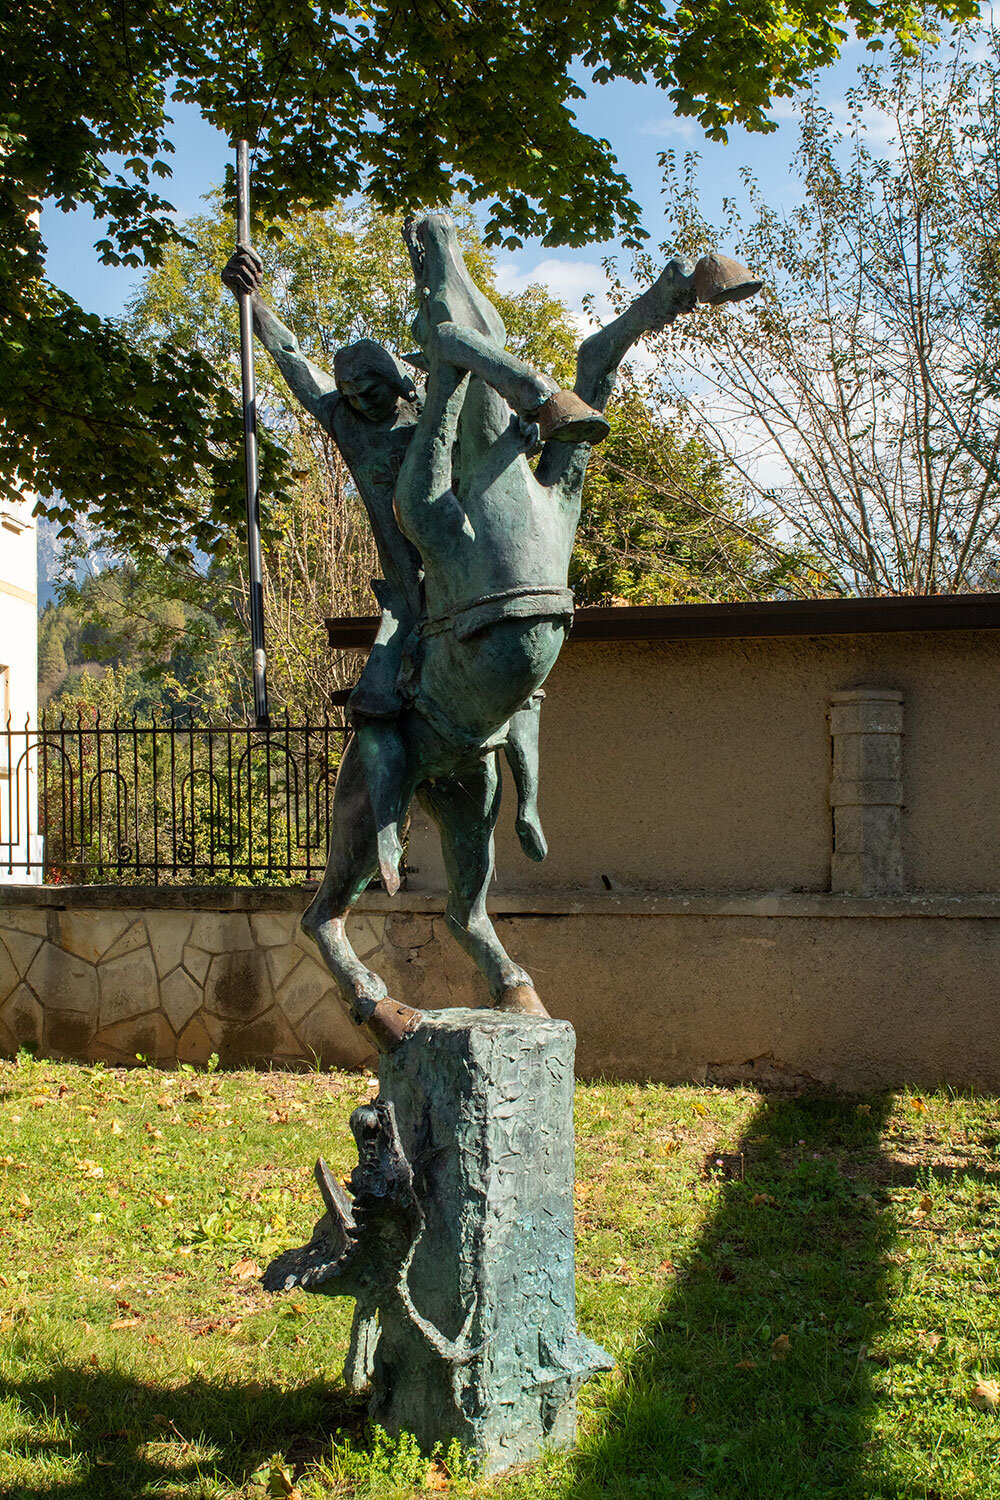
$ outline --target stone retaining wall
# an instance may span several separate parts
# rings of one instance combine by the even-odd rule
[[[318,1058],[346,1066],[360,1065],[370,1050],[335,1002],[331,981],[298,925],[304,901],[300,892],[263,892],[271,909],[254,910],[254,892],[94,890],[37,892],[37,903],[13,902],[10,889],[0,895],[0,1049],[30,1046],[50,1055],[129,1063],[139,1054],[159,1061],[204,1064],[213,1052],[224,1062],[287,1065]],[[384,916],[359,917],[352,927],[360,953],[371,953],[381,945]],[[195,902],[194,910],[169,909],[179,894]],[[221,898],[231,909],[210,909]]]
[[[531,972],[552,1014],[572,1020],[578,1035],[577,1065],[580,1076],[817,1085],[857,1090],[940,1084],[1000,1092],[1000,898],[911,896],[870,898],[825,894],[672,895],[577,891],[498,895],[492,904],[501,940]],[[309,895],[301,890],[267,890],[8,887],[0,891],[0,1051],[29,1046],[47,1055],[128,1064],[139,1054],[164,1064],[205,1061],[216,1052],[223,1064],[364,1066],[373,1060],[365,1042],[347,1018],[297,921]],[[446,929],[440,897],[403,891],[394,901],[372,891],[349,922],[356,946],[398,998],[425,1009],[486,1002],[482,979]]]

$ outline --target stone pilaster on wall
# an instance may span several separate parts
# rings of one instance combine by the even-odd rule
[[[898,895],[904,891],[902,848],[902,793],[903,693],[893,689],[861,687],[832,694],[829,718],[834,756],[830,800],[833,818],[833,842],[831,860],[831,889],[833,893],[876,897]]]
[[[313,1059],[354,1067],[373,1057],[366,1041],[346,1017],[328,975],[299,926],[299,910],[269,911],[47,908],[0,906],[0,1054],[26,1046],[50,1056],[129,1064],[139,1055],[158,1062],[204,1064],[214,1052],[224,1064],[292,1064]],[[352,935],[362,956],[381,947],[384,917],[369,913],[352,924]]]

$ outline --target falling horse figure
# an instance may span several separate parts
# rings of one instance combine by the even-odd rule
[[[393,507],[400,529],[421,555],[426,613],[409,639],[401,680],[405,707],[391,726],[361,726],[344,753],[333,806],[329,860],[321,886],[303,918],[354,1017],[381,1051],[390,1050],[420,1024],[422,1013],[388,998],[383,981],[357,958],[344,929],[349,909],[380,867],[390,891],[397,883],[398,829],[414,795],[439,828],[448,879],[447,925],[485,975],[495,1009],[546,1015],[529,975],[505,952],[486,910],[500,797],[497,752],[505,748],[519,791],[518,830],[527,853],[539,859],[545,851],[533,798],[537,780],[537,736],[523,733],[523,716],[537,711],[540,688],[559,655],[573,616],[568,570],[591,445],[609,432],[603,413],[621,360],[635,341],[703,301],[720,302],[751,295],[761,286],[744,268],[722,257],[706,256],[692,272],[678,259],[617,319],[588,338],[578,352],[575,391],[565,392],[504,350],[506,331],[497,312],[468,276],[449,215],[431,214],[406,229],[420,304],[413,330],[427,374],[425,402],[399,472]],[[534,473],[527,459],[542,446]],[[514,716],[522,729],[510,735]]]

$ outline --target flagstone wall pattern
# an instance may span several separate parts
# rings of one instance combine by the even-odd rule
[[[335,1003],[330,980],[298,928],[300,901],[284,911],[34,908],[20,904],[0,909],[0,1049],[8,1053],[24,1045],[51,1055],[130,1064],[138,1056],[203,1065],[214,1052],[225,1062],[289,1064],[317,1057],[349,1066],[362,1064],[370,1050]],[[384,915],[362,916],[353,926],[360,951],[373,954],[383,944]]]

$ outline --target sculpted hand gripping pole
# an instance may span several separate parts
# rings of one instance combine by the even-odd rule
[[[753,295],[761,285],[739,263],[711,254],[692,270],[677,258],[624,313],[581,343],[573,392],[564,391],[505,350],[506,331],[497,311],[470,280],[449,215],[432,213],[405,228],[420,306],[412,329],[421,352],[409,360],[427,372],[424,396],[390,353],[366,339],[337,353],[333,379],[309,361],[260,295],[261,262],[243,245],[222,273],[228,287],[252,293],[255,330],[293,390],[337,442],[368,511],[385,577],[374,586],[383,612],[376,643],[348,706],[355,730],[340,766],[332,814],[329,861],[320,887],[304,918],[354,1018],[382,1051],[391,1050],[421,1022],[421,1013],[388,998],[382,979],[358,960],[344,929],[350,908],[378,870],[391,894],[399,887],[399,830],[414,795],[439,828],[449,885],[447,926],[482,970],[495,1009],[546,1015],[529,975],[507,955],[485,910],[501,791],[496,756],[503,750],[518,792],[518,836],[528,857],[543,858],[546,851],[537,812],[538,720],[542,685],[568,632],[574,604],[566,580],[591,446],[609,432],[603,415],[622,359],[635,342],[703,302],[719,303]]]

